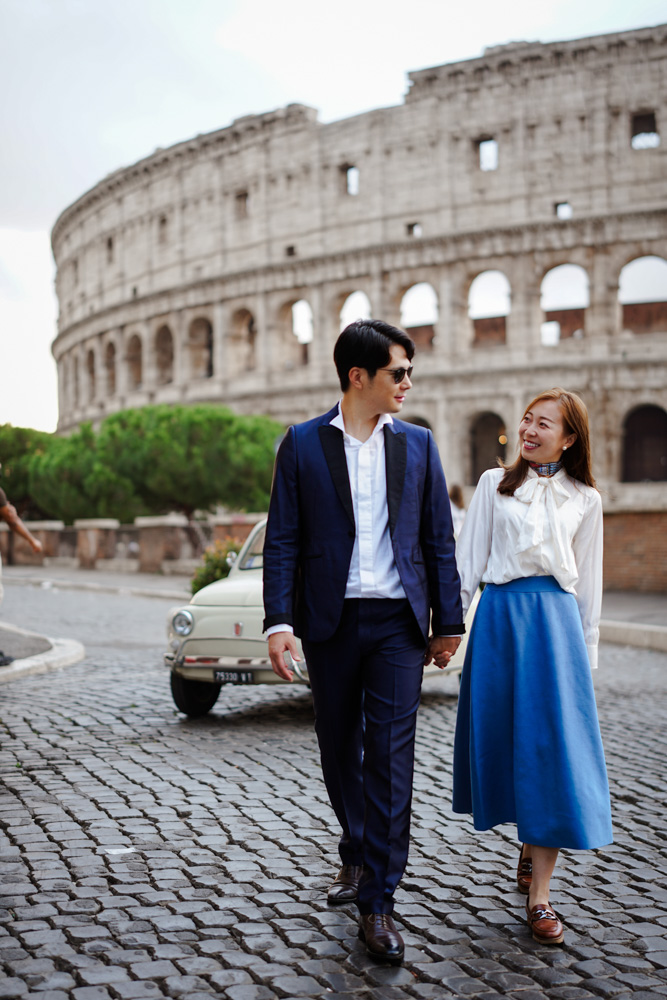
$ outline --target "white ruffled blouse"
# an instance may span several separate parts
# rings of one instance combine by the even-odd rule
[[[456,556],[462,583],[462,602],[465,615],[480,582],[499,584],[530,576],[553,576],[563,589],[575,595],[580,613],[591,667],[596,668],[602,593],[602,566],[603,528],[601,499],[598,491],[569,477],[563,468],[552,477],[541,477],[531,468],[526,479],[511,497],[496,492],[504,471],[498,468],[486,471],[480,479],[457,542]]]

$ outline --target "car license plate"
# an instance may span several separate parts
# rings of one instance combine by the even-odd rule
[[[254,675],[253,671],[232,670],[214,670],[214,679],[216,682],[236,684],[250,684],[254,682]]]

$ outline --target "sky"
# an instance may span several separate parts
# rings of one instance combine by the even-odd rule
[[[516,0],[510,5],[484,0],[474,4],[448,4],[441,0],[416,0],[393,7],[384,0],[341,0],[325,5],[302,0],[117,0],[0,0],[0,422],[52,431],[57,423],[56,371],[49,347],[55,336],[57,308],[53,291],[54,267],[48,234],[62,210],[106,175],[175,142],[229,125],[235,118],[299,102],[317,108],[324,122],[403,102],[409,71],[481,55],[485,47],[518,40],[547,42],[649,26],[667,22],[667,0],[544,0]]]

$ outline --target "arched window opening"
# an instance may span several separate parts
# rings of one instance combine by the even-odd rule
[[[257,333],[254,315],[248,309],[239,309],[233,314],[230,342],[232,362],[236,373],[251,371],[256,369],[256,343]]]
[[[195,378],[210,378],[213,374],[213,332],[211,323],[205,318],[201,317],[193,320],[189,327],[188,346],[191,376]]]
[[[619,286],[619,301],[622,306],[622,321],[623,329],[639,334],[667,331],[667,261],[660,257],[651,255],[635,259],[627,264],[620,273]]]
[[[156,359],[157,381],[159,385],[170,384],[173,380],[173,370],[174,354],[173,337],[171,331],[168,326],[164,325],[157,332],[155,341]]]
[[[401,419],[407,422],[427,429],[433,431],[433,426],[427,418],[417,415],[405,416],[401,415]]]
[[[107,396],[114,396],[116,389],[116,346],[111,342],[106,344],[105,355],[106,385]]]
[[[72,369],[72,390],[74,406],[78,407],[80,398],[79,387],[79,361],[77,356],[74,355]]]
[[[630,128],[631,147],[635,150],[651,149],[660,146],[660,136],[657,125],[655,111],[644,111],[631,115]]]
[[[544,316],[544,321],[541,328],[541,341],[544,346],[554,346],[562,339],[583,337],[585,326],[585,311],[590,303],[588,275],[582,266],[570,264],[564,264],[552,268],[544,277],[541,287],[541,306]]]
[[[365,292],[358,290],[348,295],[345,300],[340,311],[340,329],[341,331],[352,322],[372,318],[371,305],[370,301]]]
[[[623,450],[623,467],[622,482],[667,482],[667,411],[656,405],[643,405],[631,411],[626,418],[624,425]]]
[[[471,451],[471,484],[476,485],[485,470],[497,467],[498,459],[505,460],[507,441],[507,434],[504,422],[500,416],[492,412],[485,412],[478,416],[472,425],[470,441]]]
[[[506,343],[506,318],[511,312],[511,288],[508,280],[502,272],[496,269],[480,273],[471,283],[468,300],[468,311],[473,324],[474,333],[473,346],[501,344]]]
[[[409,288],[405,293],[401,302],[401,325],[410,335],[419,350],[431,350],[435,334],[435,326],[438,320],[438,301],[436,293],[432,286],[426,282],[420,282]]]
[[[141,387],[143,379],[143,372],[142,343],[140,338],[137,334],[133,334],[128,343],[126,355],[128,378],[128,384],[130,389],[136,389]]]
[[[96,378],[95,355],[93,350],[89,349],[86,356],[86,370],[87,378],[88,402],[92,402],[95,398],[96,384]]]
[[[300,349],[300,361],[302,365],[308,364],[309,358],[309,346],[313,338],[313,315],[311,307],[307,300],[303,299],[294,303],[291,308],[292,334],[296,339]]]

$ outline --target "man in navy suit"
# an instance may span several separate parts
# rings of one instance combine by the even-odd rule
[[[323,774],[330,801],[343,830],[338,849],[343,864],[327,895],[330,903],[356,900],[360,915],[359,934],[371,956],[400,963],[405,946],[392,918],[394,891],[404,871],[408,853],[416,718],[424,663],[444,667],[458,647],[464,629],[449,498],[437,448],[429,430],[392,418],[401,411],[410,383],[415,345],[406,333],[378,320],[352,322],[340,335],[333,354],[343,393],[342,400],[325,415],[289,428],[278,452],[264,551],[264,623],[273,670],[282,678],[292,680],[289,658],[298,659],[294,632],[301,638],[312,690]]]

